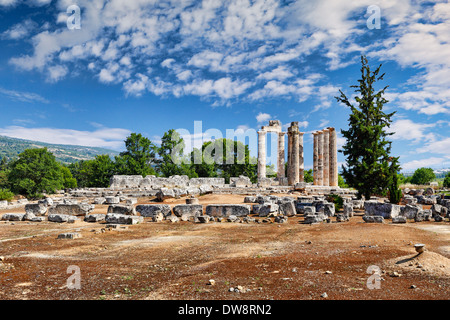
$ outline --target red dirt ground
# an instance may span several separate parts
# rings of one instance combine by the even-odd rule
[[[100,232],[104,224],[79,222],[70,224],[15,222],[0,222],[0,256],[5,257],[0,269],[0,299],[168,299],[242,299],[246,300],[275,299],[320,299],[325,291],[330,299],[448,299],[450,291],[450,224],[429,222],[394,225],[390,223],[380,224],[365,224],[361,218],[362,212],[358,212],[348,223],[301,224],[303,217],[291,217],[287,224],[226,223],[195,224],[188,222],[172,224],[166,222],[154,223],[147,219],[143,224],[130,226],[127,230]],[[369,290],[366,285],[369,276],[366,269],[372,265],[380,266],[382,273],[381,289]],[[200,197],[200,203],[242,203],[244,196],[208,195]],[[71,274],[67,273],[67,268],[72,265],[79,266],[81,273],[81,289],[67,289],[66,284]],[[76,231],[82,234],[82,238],[73,240],[56,240],[58,233]],[[427,251],[417,257],[413,246],[416,242],[426,244]],[[229,292],[229,287],[243,286],[243,292]],[[107,206],[96,206],[95,213],[105,213]],[[167,202],[172,205],[184,203],[184,198]],[[148,203],[150,199],[140,199],[139,203]],[[392,272],[397,272],[400,277],[391,277]],[[216,282],[209,286],[210,278]]]

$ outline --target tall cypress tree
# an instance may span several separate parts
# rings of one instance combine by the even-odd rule
[[[396,175],[399,169],[398,158],[390,156],[391,148],[391,142],[387,138],[394,133],[386,133],[386,128],[390,127],[391,119],[395,112],[389,113],[383,112],[383,107],[388,101],[383,97],[388,86],[376,92],[374,86],[377,81],[383,81],[384,73],[379,76],[382,64],[376,70],[372,72],[365,56],[361,56],[361,78],[358,85],[351,86],[357,94],[355,98],[357,104],[353,105],[345,94],[340,90],[340,96],[335,99],[352,109],[349,118],[349,129],[340,131],[347,141],[341,151],[346,157],[347,167],[343,166],[343,175],[348,185],[357,189],[359,199],[363,195],[368,200],[372,194],[386,194],[386,190],[394,184]]]

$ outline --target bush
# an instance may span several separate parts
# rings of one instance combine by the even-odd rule
[[[330,202],[334,203],[336,212],[340,211],[343,207],[343,198],[340,196],[335,194],[331,194],[329,195],[328,195],[326,200]]]
[[[14,197],[14,193],[13,193],[8,189],[0,189],[0,201],[4,201],[4,200],[8,201],[12,201]]]
[[[418,168],[414,173],[411,179],[411,183],[414,184],[419,185],[423,185],[427,184],[435,179],[436,177],[432,168]]]
[[[450,188],[450,172],[448,172],[445,177],[443,183],[443,187],[448,188]]]

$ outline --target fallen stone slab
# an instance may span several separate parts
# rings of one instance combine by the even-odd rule
[[[276,216],[274,220],[277,223],[287,223],[288,219],[288,217],[286,216]]]
[[[4,215],[3,213],[2,220],[5,221],[23,221],[25,216],[25,214],[19,213],[5,213]]]
[[[279,207],[279,214],[289,217],[295,216],[297,212],[293,201],[285,201],[287,202],[283,202],[278,205]]]
[[[384,223],[384,217],[380,215],[380,216],[365,215],[361,218],[367,223]]]
[[[398,216],[393,218],[392,219],[392,223],[398,224],[401,223],[406,223],[407,221],[407,217],[405,216]]]
[[[47,205],[41,204],[42,203],[38,203],[36,204],[26,204],[25,207],[25,212],[28,213],[34,214],[36,216],[41,216],[46,214],[48,209]]]
[[[244,203],[256,203],[256,197],[254,196],[246,196],[244,199]]]
[[[259,213],[259,217],[267,217],[274,216],[278,215],[279,205],[272,203],[265,203],[260,206]]]
[[[89,214],[85,216],[84,221],[87,222],[100,222],[105,221],[106,214]]]
[[[238,222],[240,221],[239,217],[238,217],[234,215],[231,215],[227,217],[227,221],[230,222]]]
[[[200,223],[208,223],[210,221],[211,217],[208,215],[203,215],[195,217],[195,222]]]
[[[345,214],[338,213],[337,215],[336,213],[336,221],[339,222],[345,222],[349,221],[349,216]]]
[[[158,201],[161,202],[162,202],[167,199],[174,198],[176,197],[174,190],[166,188],[162,188],[157,192],[156,196]]]
[[[327,218],[325,215],[321,214],[309,214],[305,216],[304,221],[305,224],[321,223]]]
[[[144,221],[143,217],[139,216],[124,215],[122,214],[110,213],[106,215],[105,219],[106,223],[111,224],[125,224],[132,225],[141,223]]]
[[[364,202],[365,214],[365,215],[370,216],[382,216],[383,218],[390,219],[399,215],[401,211],[401,207],[402,206],[389,203],[381,203],[377,201],[371,200]]]
[[[95,206],[91,204],[83,203],[79,204],[59,204],[52,206],[48,209],[48,214],[60,214],[67,215],[80,216],[84,216],[90,213],[94,210]]]
[[[408,204],[401,208],[400,216],[404,216],[407,219],[413,219],[420,214],[423,210],[421,205],[415,204]]]
[[[104,205],[102,204],[106,203],[106,199],[103,197],[97,197],[99,198],[95,198],[93,202],[93,204]]]
[[[136,215],[136,211],[133,205],[127,205],[113,204],[108,207],[108,209],[107,213],[115,213],[127,215]]]
[[[177,205],[173,207],[173,212],[175,216],[180,217],[184,215],[193,216],[199,215],[203,215],[203,206],[198,204],[186,204],[182,205]]]
[[[155,215],[156,213],[161,212],[164,216],[168,216],[171,215],[172,211],[170,206],[166,204],[144,204],[136,206],[135,210],[143,217],[151,217]]]
[[[112,196],[108,196],[106,197],[105,198],[105,203],[110,204],[119,204],[120,202],[120,198],[118,197]]]
[[[82,236],[81,234],[77,233],[63,233],[58,235],[57,239],[74,239],[81,238]]]
[[[206,207],[206,215],[216,217],[220,216],[225,217],[232,215],[238,216],[238,217],[250,215],[251,209],[250,205],[234,204],[211,204]]]
[[[335,214],[335,207],[334,203],[332,203],[320,202],[316,204],[316,212],[320,212],[324,214],[329,217],[334,216]]]
[[[48,217],[48,221],[53,222],[62,223],[64,222],[73,223],[79,219],[75,217],[75,216],[63,214],[49,214]]]

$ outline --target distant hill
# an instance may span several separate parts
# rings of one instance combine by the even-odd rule
[[[65,164],[68,164],[82,160],[88,160],[92,159],[97,155],[108,154],[106,155],[115,156],[119,154],[119,152],[102,148],[81,146],[69,145],[60,145],[34,141],[26,140],[15,138],[0,136],[0,158],[5,156],[10,160],[17,157],[23,151],[30,148],[42,148],[46,147],[49,151],[53,153],[58,161]]]

